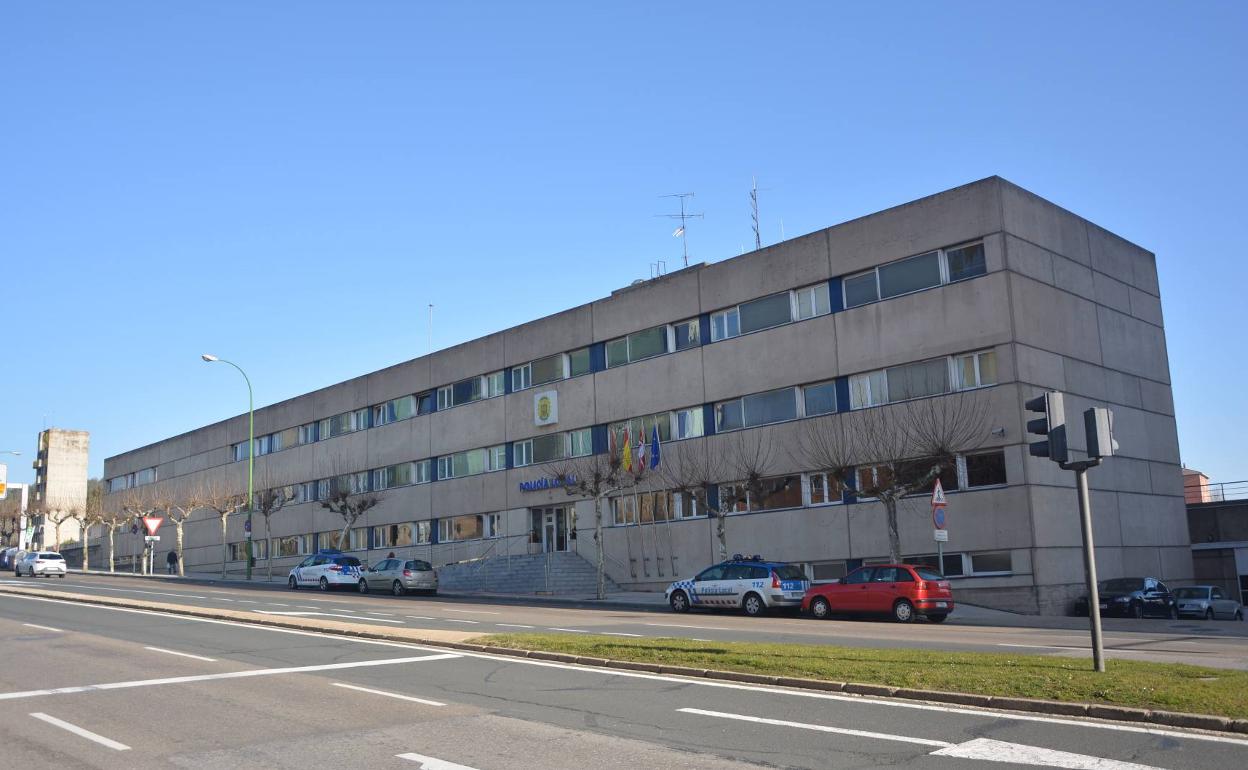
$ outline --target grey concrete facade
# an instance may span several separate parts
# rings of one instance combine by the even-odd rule
[[[89,441],[89,432],[49,428],[39,434],[37,455],[32,464],[36,474],[29,503],[36,512],[34,544],[41,548],[51,548],[62,543],[77,541],[81,535],[81,527],[77,519],[68,517],[70,513],[83,511],[86,505],[87,489]]]
[[[950,552],[965,555],[955,589],[965,599],[1032,612],[1063,613],[1080,590],[1082,570],[1073,475],[1027,454],[1023,401],[1049,388],[1065,391],[1072,421],[1089,405],[1112,407],[1122,454],[1090,473],[1101,576],[1148,574],[1181,584],[1193,575],[1155,255],[1000,178],[993,177],[720,262],[696,266],[612,294],[600,300],[257,410],[258,437],[499,371],[510,386],[512,367],[590,346],[593,372],[257,456],[257,487],[285,485],[430,458],[435,475],[438,458],[471,449],[506,446],[507,469],[384,490],[380,503],[357,526],[428,522],[435,541],[441,519],[499,513],[489,537],[403,546],[403,550],[438,564],[535,550],[534,524],[547,508],[573,508],[579,538],[562,543],[592,558],[593,505],[556,489],[522,490],[521,483],[550,476],[549,466],[515,467],[516,442],[555,432],[592,428],[598,450],[607,423],[698,407],[710,429],[717,402],[767,391],[836,380],[841,413],[849,380],[865,373],[942,357],[991,352],[996,381],[972,392],[996,430],[979,450],[1001,454],[1005,481],[949,494]],[[767,473],[800,477],[803,504],[727,517],[728,550],[801,563],[826,576],[889,553],[881,506],[871,502],[812,505],[811,481],[795,453],[780,451]],[[106,459],[106,480],[147,472],[147,485],[114,484],[113,505],[134,494],[184,495],[209,480],[244,486],[246,462],[235,461],[233,446],[246,438],[246,414]],[[607,572],[623,588],[656,588],[711,563],[717,555],[712,523],[704,516],[606,529]],[[747,301],[813,286],[828,286],[829,312],[716,341],[708,337],[713,315]],[[843,278],[935,250],[942,256],[940,285],[845,309]],[[701,323],[701,344],[614,367],[603,366],[604,343],[655,326],[691,320]],[[203,510],[186,525],[185,562],[190,569],[220,567],[223,549],[216,515]],[[271,519],[275,537],[340,530],[342,520],[315,502],[290,504]],[[902,552],[916,556],[934,553],[927,500],[911,498],[901,504]],[[948,249],[982,243],[983,273],[960,281],[950,280]],[[745,430],[767,432],[777,447],[795,447],[806,422],[798,389],[798,418]],[[559,422],[546,428],[535,424],[535,392],[556,391]],[[225,539],[242,541],[242,519],[234,516]],[[381,545],[360,555],[374,559],[394,548]],[[302,556],[276,558],[282,572]],[[683,439],[724,443],[723,436]],[[357,545],[375,542],[366,532]]]

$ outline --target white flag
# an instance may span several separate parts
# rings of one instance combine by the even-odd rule
[[[686,229],[682,226],[676,229],[673,233],[673,237],[679,237],[683,235]]]

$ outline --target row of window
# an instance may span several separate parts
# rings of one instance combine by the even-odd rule
[[[112,493],[157,482],[157,467],[152,467],[108,479],[108,491]]]
[[[850,409],[859,409],[918,398],[994,385],[998,380],[995,352],[988,350],[927,360],[849,376]]]
[[[1003,576],[1013,574],[1012,551],[961,552],[945,553],[943,560],[943,574],[949,578]],[[811,563],[807,574],[814,582],[840,580],[849,572],[861,566],[887,564],[891,561],[886,556],[862,560],[843,560]],[[941,561],[935,553],[902,557],[905,564],[939,567]]]
[[[255,438],[256,456],[436,411],[441,410],[505,394],[503,370],[461,380],[427,393],[403,397],[373,407],[353,411]],[[933,251],[896,261],[843,279],[841,291],[844,308],[852,307],[982,275],[987,271],[983,242]],[[710,341],[715,341],[831,313],[830,285],[827,281],[745,302],[710,314]],[[608,369],[702,344],[702,331],[698,318],[638,331],[605,343],[605,364]],[[512,392],[593,372],[591,346],[521,364],[510,369],[510,383]],[[236,462],[247,458],[247,443],[241,442],[231,447]]]

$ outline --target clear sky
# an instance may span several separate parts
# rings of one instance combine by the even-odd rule
[[[597,298],[681,257],[662,193],[696,192],[688,244],[695,260],[724,260],[752,244],[747,194],[752,174],[759,178],[764,242],[774,242],[997,173],[1157,253],[1183,460],[1222,481],[1248,478],[1243,405],[1248,163],[1248,3],[859,3],[434,3],[399,0],[57,1],[0,5],[0,325],[5,351],[0,368],[0,448],[24,452],[9,460],[11,481],[33,481],[29,460],[44,424],[92,432],[91,474],[102,472],[102,458],[245,411],[245,390],[233,369],[200,362],[201,351],[236,360],[252,375],[258,404],[271,403],[427,352],[427,305],[435,303],[434,347],[447,346]]]

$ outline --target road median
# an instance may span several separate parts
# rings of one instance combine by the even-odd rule
[[[1030,655],[1008,655],[738,642],[704,642],[673,638],[625,640],[607,636],[559,634],[485,634],[428,629],[380,628],[359,623],[190,606],[171,603],[0,585],[0,593],[257,625],[620,670],[876,697],[898,698],[951,705],[1112,720],[1182,728],[1248,734],[1248,672],[1173,664],[1110,660],[1106,674],[1094,674],[1084,660]]]

